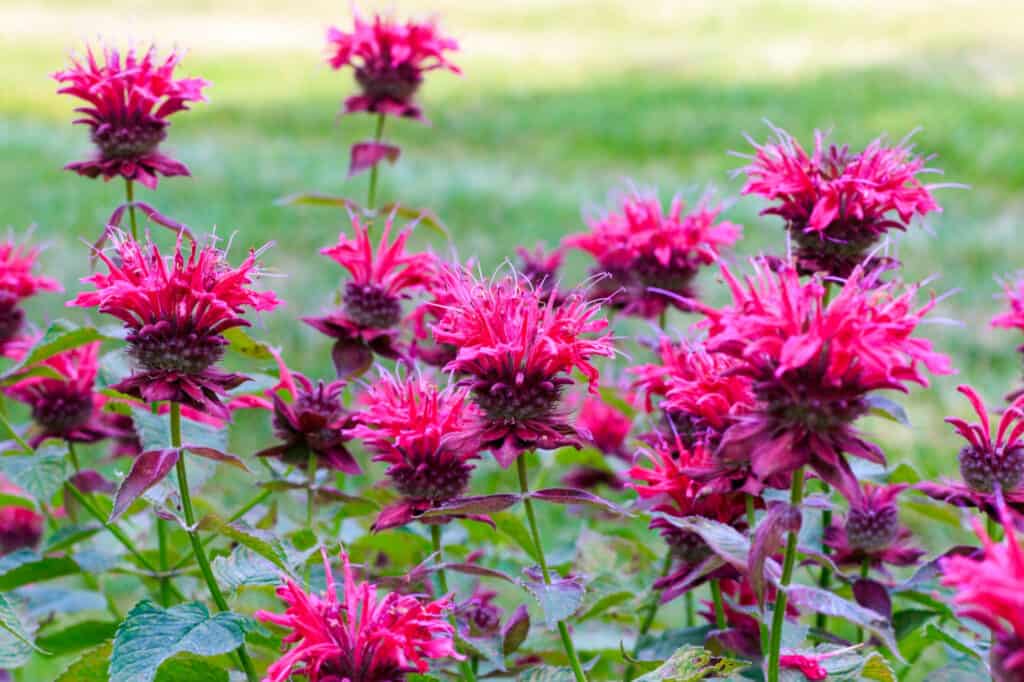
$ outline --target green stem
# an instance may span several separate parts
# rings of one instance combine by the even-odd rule
[[[770,641],[768,665],[768,682],[779,682],[779,666],[782,632],[785,616],[788,597],[786,591],[792,579],[796,557],[797,535],[796,531],[790,531],[787,536],[782,575],[776,595],[775,606],[770,634]],[[790,494],[790,499],[792,506],[799,507],[803,499],[804,483],[804,470],[802,466],[793,472]]]
[[[436,556],[435,561],[439,566],[443,564],[443,547],[441,533],[441,525],[433,524],[430,526],[433,549]],[[468,682],[476,682],[476,677],[473,666],[468,656],[460,662],[460,667],[462,671],[462,679]],[[439,595],[447,595],[449,591],[446,574],[443,568],[439,568],[437,572],[439,591]],[[454,614],[449,613],[449,619],[453,628],[453,633],[457,632],[457,626]]]
[[[166,522],[163,518],[157,517],[158,550],[160,570],[165,574],[168,572],[168,566],[169,562],[168,555],[167,535],[168,531]],[[171,602],[170,587],[170,580],[169,576],[165,575],[160,578],[160,589],[161,603],[164,608],[169,606]]]
[[[823,565],[820,571],[818,583],[819,587],[823,590],[829,590],[831,582],[832,574],[831,569],[827,566]],[[832,526],[832,509],[823,509],[821,514],[822,520],[822,527],[825,533]],[[823,631],[827,630],[828,622],[827,616],[822,613],[817,613],[815,617],[815,624],[816,628]],[[829,555],[831,550],[825,542],[823,537],[821,548],[824,555]],[[822,482],[823,492],[828,494],[830,489],[827,483]],[[831,292],[830,287],[825,292]]]
[[[718,579],[713,579],[710,584],[714,606],[716,625],[717,629],[722,630],[726,628],[726,618],[721,588],[720,583]]]
[[[373,164],[370,170],[367,199],[367,210],[373,211],[375,208],[378,179],[378,170],[380,162]],[[377,119],[374,138],[375,142],[379,144],[382,138],[386,117],[382,112]]]
[[[550,585],[551,581],[550,573],[547,565],[531,499],[529,495],[529,486],[526,467],[526,453],[521,453],[517,459],[517,466],[520,489],[523,495],[523,503],[532,537],[545,584]],[[579,659],[565,622],[559,620],[558,627],[564,649],[577,682],[588,682]]]
[[[132,180],[126,178],[125,183],[125,193],[128,206],[131,233],[133,240],[138,241],[136,213],[134,203],[134,185]]]
[[[745,498],[746,518],[748,525],[748,530],[752,535],[756,526],[756,522],[755,499],[753,495],[748,494]]]
[[[179,450],[176,468],[182,505],[190,541],[197,562],[214,602],[220,612],[226,612],[230,610],[213,574],[211,567],[198,533],[195,529],[195,517],[188,484],[185,453],[181,449],[181,414],[180,403],[170,402],[170,418],[171,446]],[[249,682],[258,682],[259,679],[243,641],[236,651]]]
[[[685,603],[685,609],[686,627],[691,628],[695,626],[696,619],[695,598],[692,590],[685,593],[684,601]]]
[[[636,659],[639,653],[642,640],[652,626],[661,601],[659,592],[653,590],[645,610],[632,651],[631,658]],[[672,554],[669,550],[665,556],[659,577],[664,578],[669,572],[672,565]],[[632,682],[635,665],[629,661],[624,674],[623,682]]]

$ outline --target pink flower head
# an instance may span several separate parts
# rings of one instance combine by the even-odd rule
[[[751,377],[758,407],[727,430],[717,453],[723,461],[750,462],[755,475],[764,480],[809,464],[821,477],[852,499],[860,492],[843,452],[881,463],[885,460],[878,447],[861,439],[850,424],[869,411],[867,394],[878,389],[907,390],[905,384],[912,382],[927,385],[924,369],[936,374],[952,373],[949,358],[934,351],[929,341],[913,336],[919,322],[935,305],[934,299],[918,309],[914,307],[915,286],[899,292],[896,283],[881,284],[857,267],[830,303],[825,304],[825,289],[816,278],[804,283],[790,266],[774,272],[756,266],[756,272],[742,284],[723,266],[723,272],[732,292],[734,303],[720,310],[702,307],[707,319],[700,324],[708,329],[707,349],[744,361],[739,371]]]
[[[8,554],[17,550],[36,547],[42,537],[44,526],[44,518],[41,514],[32,510],[16,506],[5,506],[0,508],[0,556]],[[0,492],[10,495],[24,496],[25,492],[0,475]]]
[[[964,481],[973,489],[983,493],[991,492],[997,488],[1005,492],[1017,490],[1024,475],[1024,402],[1024,396],[1020,397],[1002,414],[997,427],[995,440],[992,439],[991,428],[987,410],[982,400],[973,388],[967,385],[960,385],[957,390],[967,397],[979,418],[979,423],[968,423],[960,418],[950,416],[946,419],[967,442],[959,454],[960,471]]]
[[[423,80],[423,73],[442,68],[459,75],[460,70],[445,57],[445,53],[459,50],[455,40],[442,35],[433,21],[408,21],[403,24],[390,17],[375,15],[371,23],[366,21],[355,12],[353,29],[350,34],[332,26],[328,31],[327,36],[329,52],[328,64],[336,70],[346,67],[352,67],[361,92],[345,100],[344,113],[368,112],[423,120],[422,112],[414,98]]]
[[[753,143],[756,151],[751,163],[741,171],[749,177],[742,193],[762,196],[771,203],[762,213],[781,216],[797,247],[796,258],[802,272],[822,272],[845,278],[866,256],[878,239],[890,229],[905,230],[913,217],[941,211],[930,192],[941,185],[923,185],[918,176],[932,171],[924,166],[929,159],[914,155],[911,147],[903,143],[888,147],[883,139],[876,139],[859,153],[852,153],[848,146],[826,145],[825,135],[816,130],[814,151],[810,156],[790,134],[777,129],[777,140],[760,145]]]
[[[520,246],[515,249],[518,257],[517,268],[528,281],[536,288],[541,291],[558,296],[558,283],[559,273],[564,260],[564,251],[561,247],[549,251],[544,244],[538,243],[532,251]]]
[[[589,395],[582,402],[577,421],[581,435],[586,434],[585,439],[604,454],[626,459],[626,440],[632,428],[632,420],[618,408],[597,396]]]
[[[57,438],[73,442],[90,443],[109,438],[120,440],[131,438],[134,433],[130,420],[116,414],[103,412],[106,397],[94,391],[101,343],[95,342],[64,351],[48,358],[37,366],[47,373],[20,379],[3,390],[5,394],[29,406],[38,431],[29,440],[30,446],[35,447],[48,438]]]
[[[742,227],[728,222],[716,222],[721,209],[702,204],[684,216],[685,204],[677,196],[666,215],[656,195],[633,191],[622,198],[619,207],[596,219],[588,221],[589,232],[568,237],[565,241],[566,246],[588,252],[598,262],[594,272],[606,277],[599,284],[601,291],[610,296],[612,305],[630,314],[648,318],[657,317],[670,304],[683,309],[690,308],[680,300],[694,297],[693,280],[700,268],[716,261],[722,249],[732,246],[741,236]],[[665,291],[675,295],[667,298]]]
[[[992,678],[997,682],[1014,682],[1024,676],[1024,553],[1009,519],[1004,516],[1005,539],[998,543],[989,537],[980,521],[974,520],[975,531],[981,540],[983,553],[980,557],[962,556],[951,556],[942,560],[943,584],[955,589],[954,603],[960,616],[974,620],[991,630],[993,641],[990,657]]]
[[[63,288],[55,279],[35,274],[36,264],[40,249],[23,244],[16,244],[9,238],[0,242],[0,344],[5,344],[14,339],[23,328],[25,315],[20,305],[23,300],[42,291],[60,292]]]
[[[866,482],[862,486],[862,495],[850,501],[850,509],[844,520],[826,529],[824,542],[832,551],[832,559],[838,566],[862,566],[866,563],[872,567],[884,570],[885,565],[900,566],[915,565],[926,553],[911,543],[912,534],[909,529],[900,524],[896,497],[909,486],[904,484],[888,485],[876,485]]]
[[[387,475],[404,500],[415,504],[403,506],[412,514],[461,496],[467,489],[473,467],[470,461],[479,458],[479,446],[470,430],[470,419],[477,415],[475,406],[466,402],[468,389],[452,387],[442,390],[420,374],[402,379],[382,371],[378,380],[371,384],[362,398],[364,409],[357,418],[359,423],[351,432],[354,437],[361,438],[368,449],[374,453],[374,460],[388,463]]]
[[[393,214],[388,218],[376,247],[371,242],[368,225],[362,224],[357,215],[351,214],[354,239],[341,233],[337,244],[320,251],[350,272],[351,278],[345,285],[341,309],[325,317],[303,319],[307,324],[336,340],[332,354],[339,377],[362,373],[370,366],[374,353],[393,359],[403,355],[396,345],[399,324],[402,318],[402,300],[413,292],[426,288],[435,276],[436,260],[431,253],[410,253],[404,250],[413,226],[406,227],[391,241]]]
[[[286,651],[281,658],[269,667],[264,682],[285,682],[295,675],[304,677],[311,682],[397,682],[410,673],[426,673],[429,669],[428,659],[463,658],[456,652],[453,640],[454,630],[444,615],[452,607],[449,596],[429,603],[415,597],[392,592],[379,599],[376,585],[356,581],[346,554],[341,554],[344,570],[344,589],[339,602],[334,577],[325,553],[324,557],[327,590],[321,595],[307,593],[290,578],[276,592],[287,607],[283,615],[259,610],[256,619],[290,630],[284,641]]]
[[[104,47],[101,64],[90,45],[85,61],[72,57],[70,67],[52,75],[62,86],[57,93],[71,95],[84,101],[86,105],[75,110],[83,116],[74,122],[89,126],[97,152],[93,159],[68,164],[65,168],[91,178],[102,176],[107,180],[117,176],[137,181],[152,189],[158,185],[157,174],[167,177],[191,175],[185,165],[161,153],[158,147],[166,137],[169,115],[188,109],[188,103],[207,101],[201,90],[209,83],[199,78],[174,79],[174,71],[184,55],[176,50],[160,61],[153,46],[140,55],[131,48],[123,56],[116,49]]]
[[[1011,281],[1003,282],[1004,296],[1010,309],[997,315],[991,321],[991,326],[999,328],[1011,328],[1024,331],[1024,274]]]
[[[122,232],[114,232],[113,237],[117,258],[101,253],[99,257],[107,267],[108,273],[96,273],[82,280],[95,286],[95,291],[81,292],[68,306],[94,307],[121,320],[127,329],[128,352],[137,364],[136,372],[113,388],[149,402],[170,400],[225,418],[229,415],[218,397],[246,380],[244,376],[222,372],[214,366],[224,354],[228,342],[222,335],[227,329],[250,325],[242,316],[245,309],[270,310],[281,303],[272,292],[256,292],[250,287],[259,274],[255,251],[251,251],[243,264],[234,269],[227,262],[225,253],[210,243],[201,247],[193,242],[187,259],[179,236],[173,257],[165,258],[155,244],[140,245]]]
[[[501,466],[508,467],[522,451],[535,448],[548,449],[581,442],[560,408],[562,388],[573,382],[569,374],[578,369],[594,391],[599,372],[590,361],[596,356],[611,357],[615,354],[610,334],[602,334],[608,322],[599,318],[600,306],[574,291],[557,305],[514,272],[492,282],[477,280],[468,270],[450,271],[445,284],[452,302],[432,329],[436,342],[457,348],[456,356],[444,369],[467,377],[461,381],[471,388],[472,399],[482,409],[478,425],[482,447],[492,451]]]

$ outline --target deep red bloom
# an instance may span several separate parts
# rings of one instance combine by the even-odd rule
[[[460,69],[446,59],[444,53],[459,50],[455,40],[442,35],[433,21],[399,23],[395,18],[377,15],[368,23],[355,12],[353,29],[350,34],[335,27],[329,28],[327,35],[329,54],[328,62],[335,70],[351,66],[361,90],[360,94],[350,97],[344,102],[344,113],[368,112],[423,120],[421,109],[414,99],[425,72],[436,69],[445,69],[458,75]]]
[[[16,244],[9,238],[0,242],[0,345],[6,344],[14,339],[22,329],[25,315],[19,304],[25,299],[43,291],[59,292],[63,289],[57,280],[35,274],[36,264],[40,249],[23,244]]]
[[[826,529],[824,543],[832,550],[831,558],[839,566],[863,566],[865,561],[872,567],[885,571],[885,565],[900,566],[914,565],[925,555],[925,551],[912,545],[912,531],[899,523],[899,511],[895,498],[909,486],[904,484],[890,485],[876,485],[866,482],[862,486],[862,495],[850,501],[850,510],[843,520]]]
[[[903,143],[888,147],[882,139],[875,140],[859,153],[852,153],[848,146],[826,145],[825,136],[816,130],[814,151],[810,155],[785,131],[777,130],[777,141],[755,145],[756,152],[750,165],[741,170],[749,177],[742,193],[760,195],[771,203],[762,213],[781,216],[797,247],[796,258],[802,273],[821,272],[845,278],[862,262],[878,239],[890,229],[905,230],[913,217],[941,210],[930,192],[942,185],[923,185],[918,176],[931,170],[925,167],[927,159],[913,154],[911,147]]]
[[[0,507],[0,556],[25,548],[34,548],[42,537],[44,526],[44,518],[41,514],[30,509],[14,506]],[[10,495],[24,496],[25,492],[0,475],[0,492]]]
[[[629,314],[650,318],[656,317],[670,305],[683,309],[690,308],[678,299],[694,298],[693,281],[699,269],[717,260],[722,249],[733,245],[741,237],[742,227],[728,222],[716,222],[721,209],[702,205],[684,216],[685,205],[677,196],[666,215],[657,196],[634,191],[622,197],[619,207],[598,218],[588,221],[589,232],[568,237],[564,242],[566,246],[589,252],[597,262],[594,272],[605,276],[596,283],[601,293],[611,297],[611,304]],[[676,297],[668,297],[651,289],[671,292]]]
[[[155,244],[150,243],[143,247],[122,232],[113,233],[116,259],[100,252],[99,257],[108,268],[108,274],[96,273],[82,280],[96,287],[96,291],[80,293],[68,306],[94,307],[121,320],[127,328],[128,352],[137,365],[137,371],[113,388],[149,402],[174,401],[225,418],[229,415],[218,397],[247,380],[243,376],[220,371],[214,366],[224,353],[228,342],[222,335],[227,329],[250,325],[241,315],[245,308],[270,311],[280,303],[272,292],[256,292],[250,287],[259,274],[254,250],[240,266],[233,269],[226,261],[226,255],[211,242],[201,247],[193,243],[187,260],[183,252],[180,234],[172,259],[166,259]]]
[[[331,354],[340,377],[364,372],[370,365],[374,353],[395,359],[403,355],[396,343],[402,315],[401,301],[413,292],[426,288],[435,276],[436,258],[430,253],[409,253],[404,249],[413,227],[405,227],[392,242],[391,233],[394,215],[389,215],[376,248],[370,240],[369,225],[364,225],[355,213],[350,215],[355,238],[340,234],[337,245],[323,249],[321,253],[329,257],[348,271],[352,278],[346,283],[342,296],[342,307],[329,315],[318,318],[304,318],[304,322],[336,340]]]
[[[993,646],[990,653],[991,673],[995,682],[1017,682],[1024,677],[1024,552],[1008,518],[1004,517],[1005,539],[1000,543],[990,538],[981,523],[975,519],[974,528],[983,545],[983,556],[976,558],[965,556],[952,556],[944,559],[941,564],[943,574],[942,583],[957,590],[953,599],[960,616],[974,620],[991,630],[993,638]]]
[[[346,554],[342,553],[345,585],[339,602],[332,571],[324,554],[327,589],[323,595],[308,594],[290,578],[276,592],[288,608],[283,615],[259,610],[256,619],[291,630],[284,640],[285,647],[290,647],[282,657],[268,668],[264,682],[286,682],[293,675],[303,676],[311,682],[400,682],[409,673],[429,671],[428,659],[462,658],[455,650],[452,627],[444,616],[452,605],[449,596],[426,604],[415,597],[392,592],[378,599],[376,585],[356,581]]]
[[[59,353],[43,361],[40,365],[60,377],[41,375],[23,378],[3,389],[5,394],[30,406],[33,420],[39,428],[28,441],[34,448],[48,438],[57,438],[73,442],[90,443],[108,438],[129,439],[134,433],[130,418],[102,411],[107,398],[93,389],[99,366],[100,342],[94,342]]]
[[[441,389],[421,375],[401,379],[383,371],[380,377],[370,385],[360,401],[365,405],[351,434],[362,439],[367,448],[374,453],[374,460],[388,463],[387,475],[402,497],[411,513],[424,511],[432,506],[461,496],[467,489],[473,467],[472,460],[479,458],[479,446],[468,424],[478,410],[466,401],[468,389],[453,387]]]
[[[907,390],[905,384],[912,382],[928,385],[922,369],[941,375],[953,372],[948,358],[934,351],[929,341],[913,336],[919,322],[935,305],[934,299],[916,310],[913,303],[917,287],[907,287],[901,294],[896,283],[880,284],[858,267],[826,307],[824,286],[817,280],[802,283],[793,267],[773,272],[756,266],[755,273],[742,284],[724,266],[722,270],[735,302],[720,310],[702,307],[707,319],[701,323],[709,332],[707,350],[726,354],[745,363],[737,371],[751,377],[758,406],[726,430],[717,454],[725,462],[750,463],[754,474],[764,481],[807,464],[850,499],[856,497],[859,489],[843,453],[882,463],[885,457],[878,447],[860,438],[851,423],[869,411],[868,393],[882,389]]]
[[[569,444],[580,445],[579,437],[560,407],[562,388],[572,383],[571,372],[579,369],[594,391],[599,372],[590,361],[596,356],[614,356],[611,334],[602,334],[608,322],[599,318],[600,304],[586,300],[577,292],[571,292],[557,305],[514,272],[493,282],[479,281],[467,270],[449,272],[446,283],[452,302],[432,329],[436,342],[457,348],[456,356],[444,369],[465,376],[462,383],[471,387],[472,397],[482,411],[478,426],[482,447],[491,450],[501,466],[508,467],[522,451],[536,448],[549,449]]]
[[[151,47],[141,55],[131,48],[123,56],[116,49],[104,47],[101,64],[90,45],[85,61],[72,57],[69,69],[53,73],[53,78],[62,84],[57,94],[69,94],[84,101],[87,105],[75,110],[84,116],[74,122],[89,125],[97,153],[93,159],[67,164],[66,169],[94,178],[102,175],[107,180],[117,176],[138,181],[151,189],[157,187],[157,176],[186,176],[190,174],[187,166],[159,152],[159,146],[167,136],[168,116],[188,108],[188,103],[206,101],[202,91],[209,83],[201,78],[174,79],[174,71],[184,54],[174,51],[161,61],[156,56],[155,48]]]

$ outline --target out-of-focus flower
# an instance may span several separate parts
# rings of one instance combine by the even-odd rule
[[[259,274],[255,251],[251,251],[241,266],[234,268],[228,264],[224,253],[211,242],[201,248],[193,242],[188,259],[184,256],[180,234],[173,257],[165,258],[155,244],[140,245],[122,232],[112,234],[117,258],[100,253],[99,257],[107,267],[108,274],[96,273],[82,280],[96,287],[95,291],[81,292],[68,306],[94,307],[121,320],[127,329],[128,352],[137,366],[132,375],[115,386],[116,390],[149,402],[172,401],[187,405],[221,418],[229,416],[219,397],[247,380],[244,376],[220,371],[215,366],[223,355],[228,342],[222,335],[227,329],[250,325],[242,316],[245,309],[270,310],[280,303],[272,292],[256,292],[250,287]]]
[[[719,582],[724,597],[723,608],[726,619],[726,629],[715,636],[729,651],[754,660],[759,659],[763,653],[759,622],[753,613],[758,604],[758,599],[748,577],[723,578]],[[716,618],[713,603],[709,601],[704,603],[705,609],[700,613],[709,624],[716,624]],[[799,619],[800,613],[792,603],[786,604],[786,619],[793,621]],[[766,599],[768,603],[774,603],[777,592],[776,586],[768,584],[766,588]]]
[[[338,375],[342,377],[358,374],[369,368],[375,353],[390,358],[402,357],[403,353],[397,346],[397,338],[402,317],[402,300],[413,292],[426,288],[435,276],[437,259],[430,253],[406,253],[405,246],[412,231],[411,226],[405,228],[391,241],[393,215],[388,217],[376,248],[370,240],[369,228],[353,213],[351,219],[354,238],[341,233],[337,244],[320,251],[350,272],[351,278],[345,285],[340,309],[324,317],[303,319],[306,323],[335,340],[332,355]]]
[[[344,589],[339,601],[332,572],[325,553],[324,558],[327,591],[320,595],[307,593],[289,578],[276,592],[287,607],[283,615],[262,610],[256,613],[256,619],[290,630],[284,640],[285,654],[268,668],[264,682],[285,682],[295,675],[303,676],[311,682],[397,682],[410,673],[426,673],[429,669],[428,659],[463,658],[456,652],[453,640],[454,629],[444,615],[452,606],[449,596],[429,603],[415,597],[392,592],[379,599],[375,584],[355,580],[347,555],[343,553]]]
[[[912,531],[899,523],[899,511],[895,498],[909,486],[902,484],[880,486],[865,482],[862,486],[862,495],[850,502],[850,510],[843,521],[826,528],[824,542],[832,551],[831,558],[838,566],[863,566],[865,561],[872,567],[884,570],[885,565],[900,566],[914,565],[925,555],[925,551],[912,545]]]
[[[202,91],[209,83],[201,78],[174,79],[174,71],[184,55],[176,50],[160,61],[153,46],[141,54],[130,48],[123,56],[117,49],[105,47],[100,61],[90,45],[84,60],[72,57],[70,67],[52,75],[63,86],[57,91],[83,100],[86,105],[75,110],[83,116],[74,122],[89,126],[96,153],[91,160],[69,163],[65,168],[91,178],[102,176],[106,180],[119,176],[136,181],[151,189],[157,187],[157,176],[186,176],[191,174],[184,164],[160,152],[159,146],[166,138],[170,115],[188,109],[188,103],[206,101]]]
[[[20,549],[33,548],[38,544],[43,534],[44,520],[42,514],[32,510],[17,506],[5,506],[0,508],[0,556],[5,555]],[[0,492],[10,495],[23,496],[25,492],[0,475]]]
[[[353,31],[346,32],[334,27],[329,28],[327,38],[329,53],[328,62],[333,69],[352,68],[361,92],[345,100],[344,113],[368,112],[423,120],[422,111],[414,99],[426,72],[437,69],[444,69],[457,74],[461,71],[445,57],[445,53],[459,50],[456,40],[442,35],[433,21],[409,21],[402,23],[390,17],[376,15],[368,22],[355,12]]]
[[[580,439],[560,404],[564,386],[573,383],[570,373],[579,369],[594,391],[599,372],[590,360],[596,356],[613,357],[614,351],[610,334],[602,334],[608,322],[598,317],[601,307],[573,291],[558,305],[532,287],[516,272],[491,282],[478,280],[467,270],[449,272],[446,283],[451,302],[433,329],[435,341],[457,348],[456,356],[444,369],[462,376],[461,383],[470,387],[472,398],[481,411],[477,426],[481,446],[492,451],[500,465],[507,468],[521,452],[535,448],[550,449],[570,444],[579,446]]]
[[[1024,553],[1008,518],[1004,517],[1005,538],[1000,543],[989,537],[979,520],[974,522],[975,531],[982,542],[983,555],[977,558],[966,556],[952,556],[942,560],[943,584],[955,589],[954,603],[960,616],[974,620],[991,630],[993,643],[990,653],[990,666],[994,682],[1018,682],[1024,678]]]
[[[0,241],[0,346],[4,346],[16,338],[23,328],[25,315],[20,305],[23,300],[43,291],[59,292],[63,289],[57,280],[35,273],[40,248],[22,244],[16,244],[9,236],[6,240]]]
[[[536,288],[544,293],[558,297],[559,272],[564,259],[564,249],[560,248],[548,250],[543,243],[538,243],[532,251],[521,246],[516,248],[516,253],[518,257],[517,268],[522,275]]]
[[[943,185],[924,185],[917,176],[932,171],[925,167],[927,159],[914,154],[911,147],[904,143],[889,147],[882,139],[875,140],[859,153],[851,152],[848,146],[826,145],[825,135],[816,131],[814,152],[809,155],[790,134],[776,129],[777,140],[757,146],[750,165],[741,170],[749,179],[742,193],[763,196],[771,204],[761,213],[781,216],[797,248],[795,256],[801,273],[821,272],[844,278],[863,262],[882,235],[892,229],[905,230],[913,217],[941,210],[930,192]]]
[[[566,246],[586,251],[598,262],[593,273],[603,276],[596,283],[600,294],[611,297],[610,304],[626,313],[647,318],[656,317],[670,305],[686,310],[691,307],[683,301],[694,297],[693,281],[699,269],[717,260],[721,250],[733,245],[740,237],[743,228],[730,222],[716,222],[721,209],[702,204],[684,216],[685,204],[677,197],[665,215],[661,203],[653,193],[633,192],[622,197],[619,207],[596,219],[588,221],[589,232],[568,237],[564,242]]]
[[[627,461],[631,458],[626,446],[626,441],[632,428],[632,420],[621,410],[598,396],[588,395],[583,400],[577,418],[577,429],[582,439],[605,455]],[[583,489],[592,489],[603,485],[615,489],[621,489],[625,483],[612,468],[587,465],[576,467],[563,477],[562,482],[569,487]]]
[[[734,304],[719,310],[701,306],[708,318],[701,323],[710,332],[706,344],[710,352],[724,353],[744,363],[735,372],[750,376],[758,406],[727,429],[718,448],[718,457],[725,462],[747,463],[762,481],[809,464],[817,474],[852,500],[860,491],[844,453],[884,464],[882,450],[861,438],[851,424],[869,411],[869,393],[881,389],[905,390],[908,383],[928,384],[922,369],[939,375],[953,372],[948,358],[934,351],[929,341],[913,336],[919,322],[935,306],[935,300],[914,308],[915,286],[900,291],[896,283],[878,284],[871,275],[856,267],[832,301],[825,305],[825,287],[816,279],[802,284],[795,269],[787,267],[773,273],[755,265],[755,273],[742,284],[723,266],[723,274],[732,292]]]

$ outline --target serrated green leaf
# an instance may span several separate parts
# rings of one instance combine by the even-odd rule
[[[571,668],[565,667],[543,666],[529,670],[518,677],[521,682],[574,682],[575,677]]]
[[[243,545],[270,562],[275,566],[290,575],[292,573],[292,569],[287,548],[282,541],[270,532],[254,528],[242,520],[220,528],[221,533]]]
[[[64,351],[98,341],[104,338],[96,329],[89,327],[80,327],[66,320],[58,319],[51,324],[41,338],[29,350],[21,361],[5,373],[0,382],[7,382],[21,374],[25,369]]]
[[[281,584],[281,571],[272,562],[245,545],[238,545],[229,555],[215,558],[212,563],[212,569],[219,585],[227,592],[233,592],[244,586],[271,586]]]
[[[582,602],[585,590],[581,580],[570,578],[565,579],[552,575],[554,579],[551,585],[539,580],[523,580],[523,585],[536,599],[542,610],[546,624],[550,628],[554,628],[559,621],[564,621],[574,614]]]
[[[110,659],[109,682],[153,682],[160,667],[164,662],[179,653],[191,653],[206,657],[224,654],[238,648],[244,641],[245,634],[254,627],[251,621],[237,614],[224,612],[212,615],[204,604],[197,602],[181,604],[166,610],[145,599],[133,608],[117,630]]]
[[[48,503],[63,484],[67,477],[67,465],[64,451],[51,447],[45,446],[32,454],[0,457],[0,471],[15,485],[23,490],[39,503]]]
[[[155,682],[228,682],[230,678],[228,671],[218,665],[192,654],[179,654],[162,665],[157,673]]]
[[[86,620],[81,621],[55,632],[49,632],[36,638],[39,646],[55,655],[63,655],[94,647],[107,641],[115,635],[118,625],[115,621]]]
[[[32,633],[5,595],[0,594],[0,669],[12,669],[20,667],[26,663],[34,651],[44,651],[36,645]]]
[[[107,642],[86,652],[69,666],[54,682],[108,682],[108,667],[113,643]]]
[[[132,419],[141,441],[143,451],[171,448],[171,439],[169,419],[168,415],[159,415],[144,407],[135,407],[132,412]],[[182,429],[181,438],[183,445],[194,445],[212,448],[223,452],[228,450],[228,429],[183,418],[181,425]]]
[[[881,654],[874,652],[868,656],[859,672],[861,680],[872,680],[878,682],[897,682],[897,677],[888,662]]]
[[[726,658],[716,657],[701,647],[685,646],[676,651],[665,663],[656,669],[638,678],[634,682],[696,682],[712,677],[727,677],[747,667],[749,663]]]
[[[259,360],[273,360],[274,356],[267,344],[254,340],[242,327],[234,327],[223,332],[222,336],[229,341],[228,350],[248,358]]]

